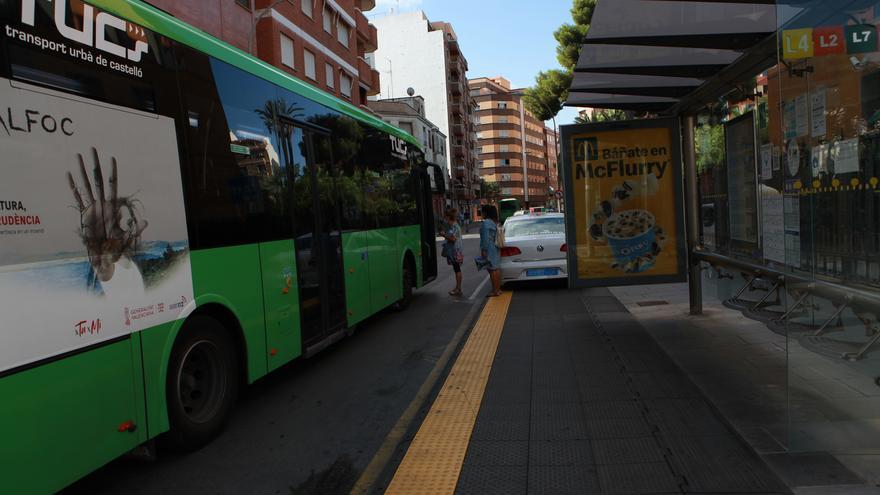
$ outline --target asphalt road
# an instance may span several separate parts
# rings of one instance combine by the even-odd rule
[[[477,272],[473,262],[464,263],[464,297],[455,299],[446,294],[454,284],[451,270],[441,258],[438,279],[416,293],[411,305],[404,313],[383,312],[360,326],[355,334],[310,359],[298,361],[275,372],[246,389],[224,434],[200,451],[184,455],[161,454],[157,461],[118,459],[70,487],[65,493],[112,494],[320,494],[346,493],[363,472],[412,401],[475,303],[481,305],[488,289],[485,272]],[[478,239],[465,238],[465,261],[477,255]]]

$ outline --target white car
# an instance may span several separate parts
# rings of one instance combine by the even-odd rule
[[[510,217],[504,224],[505,247],[501,249],[501,273],[502,283],[518,281],[567,278],[567,249],[565,237],[565,224],[564,213],[535,213],[534,214]]]

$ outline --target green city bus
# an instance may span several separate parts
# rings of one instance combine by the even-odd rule
[[[352,331],[358,323],[389,307],[405,308],[415,290],[437,276],[430,183],[416,139],[346,102],[308,85],[141,2],[129,0],[0,0],[0,139],[3,157],[0,193],[0,494],[47,493],[57,491],[122,454],[155,444],[182,450],[197,449],[219,434],[241,388],[296,358],[310,356]]]
[[[519,201],[515,198],[505,198],[498,201],[499,219],[502,224],[508,217],[512,216],[520,209],[519,205]]]

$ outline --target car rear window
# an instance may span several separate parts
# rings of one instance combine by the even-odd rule
[[[514,221],[505,225],[504,232],[506,237],[511,237],[537,235],[541,235],[564,234],[564,218],[560,217],[546,217],[542,218],[533,218]]]

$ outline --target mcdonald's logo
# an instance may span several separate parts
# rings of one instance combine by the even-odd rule
[[[575,160],[586,160],[590,161],[599,159],[599,151],[598,138],[592,137],[577,139],[575,149]]]

